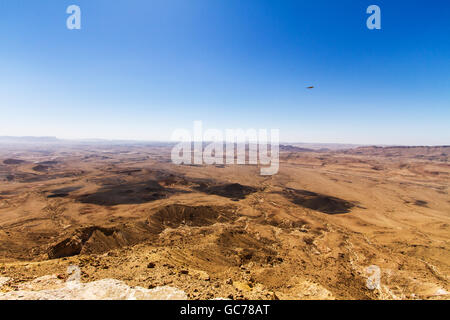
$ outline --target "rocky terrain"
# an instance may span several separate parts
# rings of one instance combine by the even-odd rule
[[[41,147],[3,146],[0,150],[0,299],[347,299],[449,299],[450,251],[450,183],[449,147],[362,147],[340,150],[281,147],[280,172],[272,177],[260,177],[258,166],[243,165],[211,166],[177,166],[170,163],[170,147],[163,145],[58,145]],[[380,269],[380,283],[373,289],[367,284],[372,278],[371,265]],[[79,270],[75,280],[68,270]]]

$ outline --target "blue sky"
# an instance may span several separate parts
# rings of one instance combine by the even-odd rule
[[[333,1],[197,0],[110,0],[40,0],[0,0],[0,135],[21,136],[56,136],[62,138],[86,138],[168,140],[176,128],[192,129],[194,120],[202,120],[205,128],[255,128],[280,129],[281,140],[291,142],[323,142],[377,144],[450,144],[450,1],[431,1],[337,0]],[[72,4],[80,5],[82,13],[82,30],[66,29],[66,8]],[[382,30],[368,30],[366,9],[371,3],[381,7]],[[316,86],[312,91],[304,88],[311,85]]]

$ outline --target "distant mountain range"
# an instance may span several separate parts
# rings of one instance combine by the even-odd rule
[[[6,136],[0,136],[0,143],[8,144],[10,143],[14,144],[17,143],[27,143],[25,144],[32,143],[58,143],[62,140],[60,140],[55,137],[40,137],[26,136],[22,137]]]
[[[60,139],[56,137],[46,136],[42,137],[28,136],[19,137],[15,136],[0,136],[0,144],[7,145],[31,145],[35,146],[44,145],[141,145],[164,146],[173,145],[175,142],[161,141],[150,141],[128,140],[87,139],[80,139],[76,140],[64,139]],[[373,153],[381,152],[378,148],[408,148],[409,146],[366,145],[358,144],[325,143],[324,143],[280,143],[280,150],[290,152],[326,151],[355,150],[361,149],[366,152],[365,148],[376,148],[370,151]],[[427,148],[424,146],[410,146],[412,147],[423,148]],[[432,146],[435,147],[447,147],[445,146]]]
[[[0,136],[0,144],[17,145],[135,145],[142,144],[163,145],[167,145],[167,142],[148,141],[126,140],[118,140],[96,139],[77,139],[79,140],[60,139],[56,137],[41,137],[25,136],[21,137],[7,136]]]

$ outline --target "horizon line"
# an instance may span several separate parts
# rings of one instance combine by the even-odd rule
[[[130,144],[135,143],[163,143],[170,144],[179,143],[182,141],[159,140],[147,139],[149,140],[131,139],[123,139],[115,138],[111,139],[101,138],[59,138],[56,136],[0,136],[0,144],[12,143],[13,142],[2,141],[2,139],[21,140],[29,139],[42,140],[49,140],[47,141],[40,141],[48,144],[60,142],[61,143],[67,142],[76,143],[93,143],[97,142],[112,143],[126,143]],[[331,145],[342,146],[365,147],[450,147],[450,144],[427,144],[429,145],[420,144],[416,145],[412,144],[386,144],[382,143],[376,144],[366,143],[368,144],[337,142],[304,142],[298,141],[294,142],[284,141],[280,141],[278,145],[289,145],[294,146],[295,144],[312,145]],[[212,141],[198,141],[194,140],[190,143],[199,142],[214,142]],[[25,144],[28,142],[22,142]],[[248,141],[245,142],[247,145]]]

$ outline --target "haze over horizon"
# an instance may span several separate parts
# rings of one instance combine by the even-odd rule
[[[0,144],[8,144],[12,143],[25,144],[34,143],[32,144],[41,143],[46,143],[51,145],[52,143],[61,144],[95,143],[106,144],[145,144],[149,143],[162,144],[167,144],[176,143],[179,141],[167,140],[156,140],[134,139],[111,139],[93,138],[65,139],[54,136],[0,136]],[[365,144],[343,143],[312,142],[296,141],[280,141],[280,145],[290,145],[298,147],[315,149],[331,147],[333,146],[340,149],[362,147],[369,147],[373,146],[378,147],[450,147],[450,145],[416,145],[394,144]],[[213,141],[203,141],[205,144]]]
[[[344,0],[331,3],[324,1],[226,1],[137,1],[75,0],[33,2],[18,0],[0,4],[0,37],[3,50],[0,50],[0,136],[55,136],[61,139],[88,139],[168,141],[176,128],[192,130],[194,120],[202,120],[205,128],[280,129],[280,140],[284,142],[364,144],[369,145],[450,145],[450,93],[450,23],[450,3],[443,2],[431,7],[426,1],[356,1]],[[73,3],[82,9],[82,30],[66,29],[66,8]],[[376,3],[382,11],[382,30],[367,30],[366,7]]]

